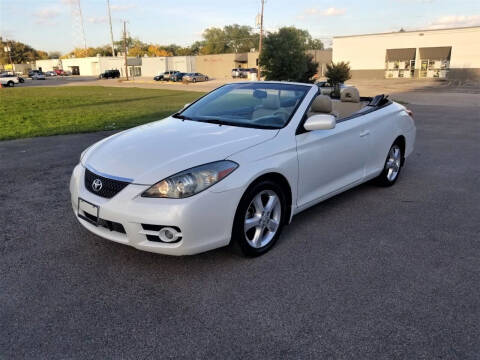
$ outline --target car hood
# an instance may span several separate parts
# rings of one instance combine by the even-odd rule
[[[192,167],[215,161],[222,160],[235,153],[268,140],[276,136],[279,130],[271,130],[229,126],[177,119],[170,117],[161,121],[154,122],[115,134],[91,146],[84,154],[81,160],[83,165],[100,174],[121,178],[131,179],[133,183],[150,185],[176,173]]]

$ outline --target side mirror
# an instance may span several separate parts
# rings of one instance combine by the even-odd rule
[[[304,129],[308,131],[321,130],[327,130],[335,128],[336,124],[336,121],[335,116],[328,114],[317,114],[319,115],[314,115],[308,118],[304,124]]]
[[[184,108],[189,107],[187,106],[191,105],[191,103],[187,103],[182,107]]]

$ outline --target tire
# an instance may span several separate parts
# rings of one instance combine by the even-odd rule
[[[14,87],[14,82],[12,81],[8,81],[7,84],[8,87]]]
[[[24,83],[26,81],[23,79],[19,79],[20,84],[21,83]]]
[[[206,75],[205,77],[205,81],[208,81],[209,79]]]
[[[286,210],[286,198],[282,187],[270,180],[264,180],[250,186],[243,195],[237,208],[232,229],[231,245],[235,251],[249,257],[254,257],[262,255],[271,249],[279,238],[285,222]]]
[[[193,83],[196,83],[196,79],[194,77],[192,80]]]
[[[380,186],[386,187],[394,185],[398,178],[400,174],[403,163],[402,159],[404,155],[403,153],[401,144],[397,140],[390,148],[385,161],[384,167],[381,173],[375,180],[376,184]]]

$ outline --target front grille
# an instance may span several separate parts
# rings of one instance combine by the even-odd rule
[[[84,176],[85,183],[85,187],[91,192],[96,195],[106,198],[111,198],[125,188],[129,183],[121,181],[110,179],[96,174],[85,168],[85,178]],[[94,181],[98,179],[101,181],[101,188],[95,191],[94,185]]]

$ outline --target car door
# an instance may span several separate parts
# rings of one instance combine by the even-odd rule
[[[365,175],[365,169],[369,148],[368,132],[365,128],[365,123],[362,116],[343,121],[339,121],[333,129],[304,132],[296,135],[297,152],[299,167],[298,199],[296,204],[300,207],[327,197],[331,194],[362,181]]]

